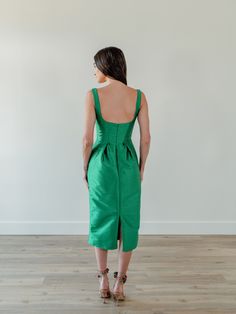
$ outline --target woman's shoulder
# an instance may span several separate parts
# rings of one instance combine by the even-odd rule
[[[91,87],[87,92],[90,96],[96,93],[97,92],[100,96],[104,97],[102,96],[106,97],[106,95],[113,94],[115,90],[111,90],[108,84],[107,86],[97,87]],[[128,86],[125,86],[126,92],[123,88],[123,90],[120,90],[120,94],[123,94],[124,91],[124,95],[128,95],[128,93],[131,97],[133,96],[134,98],[137,93],[137,91],[139,91],[141,95],[141,102],[142,104],[142,100],[146,100],[146,96],[142,88],[138,87],[130,86],[126,85]]]
[[[141,93],[143,93],[142,89],[139,87],[130,86],[126,85],[124,89],[125,89],[129,92],[132,93],[136,93],[138,89],[139,90],[140,90]],[[99,87],[100,88],[94,87],[93,88],[92,86],[91,91],[95,89],[99,92],[102,93],[104,92],[105,94],[107,90],[108,92],[110,88],[107,84],[107,86]]]

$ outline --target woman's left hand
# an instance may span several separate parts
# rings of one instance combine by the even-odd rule
[[[83,179],[87,187],[88,188],[89,188],[88,183],[87,170],[84,169],[84,174]]]

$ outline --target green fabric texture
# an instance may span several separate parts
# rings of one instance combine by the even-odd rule
[[[136,107],[135,115],[132,120],[126,123],[117,123],[109,122],[103,119],[97,88],[92,88],[92,93],[94,98],[96,117],[96,140],[93,145],[89,160],[87,173],[89,192],[89,229],[88,244],[107,250],[112,250],[118,248],[119,231],[121,227],[122,247],[122,251],[127,252],[136,248],[138,244],[140,221],[141,189],[141,179],[137,154],[131,138],[134,125],[140,109],[141,99],[141,90],[137,88]]]

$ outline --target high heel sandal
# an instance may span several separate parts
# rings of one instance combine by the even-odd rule
[[[113,286],[113,288],[111,292],[114,299],[114,300],[119,301],[124,301],[125,299],[125,294],[122,292],[118,291],[114,292],[114,288],[116,281]],[[125,283],[127,279],[127,275],[124,273],[120,273],[119,276],[117,271],[115,272],[114,273],[114,278],[115,278],[120,281],[119,282],[124,284]]]
[[[103,298],[104,298],[104,304],[105,302],[105,298],[109,298],[111,297],[111,293],[109,288],[101,288],[101,289],[99,288],[100,297]],[[100,269],[97,273],[97,277],[100,278],[105,274],[109,272],[109,268],[104,269],[106,270],[100,271]]]

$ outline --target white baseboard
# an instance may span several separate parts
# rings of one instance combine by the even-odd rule
[[[236,221],[141,221],[140,226],[139,235],[159,235],[164,234],[170,235],[174,234],[178,235],[187,234],[191,235],[198,234],[215,234],[236,235]],[[0,235],[87,235],[88,233],[89,221],[2,221],[0,224]]]

